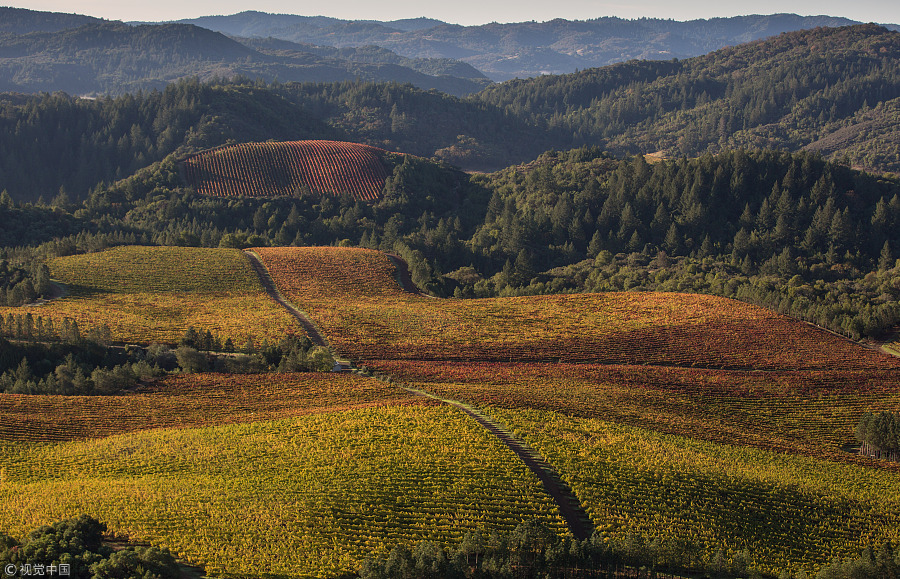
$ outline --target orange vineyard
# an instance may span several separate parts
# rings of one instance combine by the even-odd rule
[[[247,143],[227,146],[195,154],[182,161],[183,174],[188,183],[199,193],[214,196],[288,196],[306,194],[333,195],[348,193],[356,200],[369,201],[377,199],[382,192],[387,174],[383,159],[386,152],[380,149],[360,144],[331,141],[295,141],[281,142]]]
[[[257,250],[279,288],[314,320],[339,352],[359,361],[378,359],[485,361],[508,362],[525,361],[632,364],[740,369],[877,369],[900,368],[900,361],[860,346],[822,330],[771,311],[734,300],[705,295],[650,292],[550,295],[464,300],[427,298],[402,291],[394,277],[394,266],[385,255],[373,250],[349,248],[262,248]]]
[[[350,374],[321,374],[300,373],[247,375],[205,374],[171,376],[136,392],[113,396],[20,395],[0,393],[0,414],[5,418],[0,424],[0,441],[48,441],[98,438],[156,428],[190,428],[273,420],[296,416],[388,405],[431,405],[428,401],[397,388]]]

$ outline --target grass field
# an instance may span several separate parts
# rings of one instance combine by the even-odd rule
[[[613,536],[624,537],[630,531],[683,544],[688,540],[697,549],[686,548],[687,555],[710,561],[720,549],[729,560],[745,549],[751,553],[751,567],[776,575],[783,570],[815,572],[833,558],[856,557],[864,547],[900,540],[900,474],[892,472],[745,447],[719,444],[660,433],[592,418],[569,417],[552,411],[492,409],[488,413],[506,424],[556,466],[582,502],[598,529]]]
[[[539,483],[511,451],[454,408],[405,405],[317,413],[281,420],[198,428],[149,430],[93,440],[49,443],[0,442],[0,528],[17,535],[44,523],[84,512],[105,522],[112,532],[170,548],[191,563],[206,565],[207,573],[252,576],[325,577],[357,568],[365,557],[403,543],[412,546],[421,539],[457,543],[466,531],[478,529],[508,531],[524,520],[536,519],[563,533],[565,527]]]
[[[268,298],[250,264],[239,250],[171,247],[132,247],[120,247],[97,253],[57,258],[49,264],[52,276],[66,285],[70,296],[40,306],[21,308],[0,308],[2,314],[25,314],[53,318],[57,326],[65,316],[78,321],[82,333],[104,324],[109,325],[114,340],[122,342],[153,342],[176,343],[190,326],[211,331],[223,340],[230,337],[239,348],[251,334],[258,342],[265,338],[276,341],[286,333],[302,333],[302,329],[290,315]]]
[[[396,283],[394,267],[386,256],[374,250],[343,248],[260,248],[256,249],[282,292],[312,317],[339,353],[361,361],[373,359],[588,362],[610,364],[637,364],[745,369],[900,368],[900,361],[864,348],[825,331],[759,307],[718,297],[692,294],[640,292],[555,295],[467,300],[433,299],[404,292]]]

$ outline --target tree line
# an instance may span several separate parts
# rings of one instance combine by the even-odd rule
[[[366,560],[358,572],[359,579],[432,579],[593,578],[597,577],[647,579],[669,576],[698,576],[725,579],[764,576],[753,568],[753,555],[748,549],[727,556],[722,550],[706,554],[688,539],[659,540],[631,532],[621,538],[597,533],[582,542],[569,536],[560,537],[541,525],[528,521],[506,534],[469,532],[456,547],[446,547],[424,540],[414,547],[396,546],[388,553]],[[900,558],[888,541],[876,549],[866,548],[857,559],[834,560],[814,574],[816,579],[894,579],[900,572]],[[811,577],[803,570],[784,569],[778,576],[784,579]]]
[[[76,321],[66,318],[59,324],[48,318],[9,314],[6,318],[0,317],[0,392],[19,394],[106,395],[121,393],[169,374],[181,372],[191,373],[211,371],[228,373],[303,372],[331,372],[336,362],[328,348],[316,346],[305,336],[287,335],[277,343],[256,342],[251,335],[239,350],[228,337],[224,342],[210,331],[190,327],[179,342],[173,345],[154,343],[147,346],[111,346],[112,338],[108,327],[93,328],[83,335]]]
[[[32,263],[30,268],[17,267],[5,259],[0,259],[0,307],[4,306],[15,307],[30,303],[39,298],[49,298],[52,294],[52,287],[49,269],[46,264]]]
[[[855,435],[861,446],[859,453],[889,460],[900,461],[900,414],[884,411],[880,412],[865,412],[861,417],[855,429]]]

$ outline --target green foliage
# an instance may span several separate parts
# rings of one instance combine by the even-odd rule
[[[174,559],[168,552],[160,550],[154,547],[139,547],[115,552],[106,559],[91,565],[92,579],[153,579],[176,578],[182,577],[180,571]]]
[[[484,221],[466,244],[480,259],[471,257],[485,279],[461,287],[458,296],[525,295],[566,291],[658,290],[709,293],[745,300],[805,319],[852,337],[874,336],[900,321],[899,290],[891,248],[899,243],[896,224],[900,223],[900,182],[874,177],[823,160],[816,155],[743,150],[649,165],[641,155],[617,163],[594,148],[565,153],[548,152],[531,165],[473,178],[477,184],[494,191]]]
[[[602,142],[609,151],[632,153],[663,151],[670,155],[694,155],[739,147],[798,149],[807,146],[839,160],[848,154],[852,163],[894,171],[900,169],[896,140],[897,100],[900,95],[900,34],[873,25],[801,31],[717,51],[701,57],[671,62],[635,61],[564,75],[512,81],[488,87],[472,99],[497,107],[511,115],[527,118],[561,135],[571,135],[571,144]]]
[[[882,545],[876,553],[871,548],[864,550],[860,557],[854,560],[835,561],[818,572],[815,579],[855,579],[862,578],[893,579],[900,576],[900,555],[895,555],[892,544],[888,542]]]
[[[0,392],[24,394],[104,395],[117,393],[135,386],[138,382],[152,379],[163,374],[156,359],[139,350],[127,351],[109,349],[105,346],[89,340],[68,343],[64,342],[9,342],[0,336]]]
[[[207,356],[193,348],[188,346],[181,346],[175,352],[175,354],[178,364],[185,372],[192,373],[205,372],[209,367],[209,362]]]
[[[900,414],[889,412],[866,412],[861,417],[855,429],[855,435],[857,440],[871,451],[882,453],[897,460],[900,456]]]
[[[32,263],[28,269],[13,266],[6,260],[0,260],[0,306],[10,306],[14,307],[33,302],[37,298],[49,298],[53,290],[49,270],[45,264],[37,263]]]
[[[63,575],[81,579],[175,579],[181,575],[173,557],[166,551],[151,547],[134,548],[130,547],[116,551],[103,544],[103,533],[107,530],[106,525],[87,515],[81,515],[76,518],[67,519],[33,530],[21,544],[8,536],[0,534],[0,567],[7,577],[6,568],[29,569],[23,576],[32,574]]]
[[[176,152],[187,153],[223,144],[229,141],[261,141],[273,138],[285,140],[335,136],[337,132],[326,127],[295,102],[289,102],[276,90],[262,89],[251,83],[239,84],[200,83],[196,78],[170,84],[163,89],[114,98],[87,100],[58,93],[22,98],[0,95],[0,146],[6,153],[0,161],[4,187],[16,200],[33,202],[55,198],[62,187],[72,198],[83,199],[91,193],[93,208],[111,208],[101,185],[125,178]],[[174,188],[179,184],[173,161],[155,169],[158,184]],[[32,211],[53,213],[39,203]],[[12,241],[0,240],[6,246]]]
[[[625,538],[617,538],[598,533],[589,539],[580,541],[569,536],[560,537],[542,525],[529,521],[520,524],[510,532],[501,535],[496,533],[468,532],[459,545],[452,548],[441,547],[430,541],[422,541],[411,550],[404,546],[395,546],[389,553],[365,561],[359,571],[360,579],[488,579],[559,577],[592,577],[624,571],[635,577],[653,577],[655,573],[678,571],[704,572],[719,577],[747,577],[749,553],[743,559],[727,561],[712,560],[698,566],[691,554],[698,547],[686,541],[652,539],[637,533],[629,533]]]

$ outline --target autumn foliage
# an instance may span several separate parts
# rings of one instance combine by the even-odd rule
[[[871,408],[900,410],[900,374],[895,370],[793,370],[759,371],[591,364],[461,362],[384,360],[368,362],[368,367],[390,375],[408,385],[451,399],[461,400],[481,407],[526,408],[558,412],[571,416],[600,419],[720,443],[745,445],[778,452],[802,454],[839,462],[880,466],[898,471],[900,467],[859,456],[845,450],[854,443],[853,429],[862,413]]]
[[[348,193],[357,200],[370,201],[377,199],[381,194],[387,174],[383,159],[385,151],[365,145],[343,142],[314,140],[309,141],[246,143],[221,147],[193,155],[182,161],[183,174],[187,181],[198,193],[215,196],[248,196],[255,197],[299,195],[303,194],[334,195]]]
[[[295,416],[385,405],[430,404],[427,400],[412,395],[399,388],[349,374],[298,373],[294,374],[185,374],[171,376],[135,392],[114,396],[80,396],[0,394],[0,415],[5,416],[0,426],[0,440],[23,441],[48,441],[96,438],[156,428],[185,428],[280,419]]]

